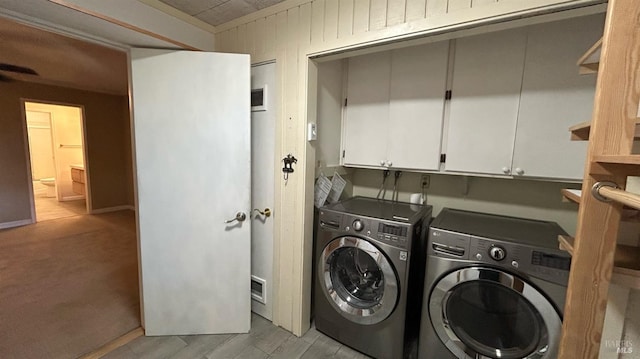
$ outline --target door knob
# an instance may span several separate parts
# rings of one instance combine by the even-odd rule
[[[502,169],[503,173],[508,174],[510,174],[511,171],[510,170],[508,167],[503,167]]]
[[[271,213],[271,210],[269,208],[265,208],[264,211],[262,211],[256,208],[257,209],[253,209],[254,212],[257,212],[262,215],[266,217],[270,217]]]
[[[515,171],[517,175],[522,175],[524,174],[524,170],[520,168],[516,168]]]
[[[243,212],[237,212],[235,218],[228,220],[227,220],[223,223],[231,223],[235,221],[242,222],[246,219],[246,214]]]

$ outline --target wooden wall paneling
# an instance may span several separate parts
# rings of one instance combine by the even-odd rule
[[[268,60],[275,59],[276,57],[276,15],[271,15],[265,18],[264,41],[264,58]]]
[[[293,250],[290,242],[292,235],[288,220],[277,220],[277,224],[274,228],[274,273],[273,282],[274,290],[278,295],[278,300],[273,303],[273,324],[292,330],[291,303],[291,293],[289,289],[289,283],[293,280],[292,275],[293,268],[291,260]],[[287,67],[286,57],[287,21],[287,11],[283,11],[276,14],[275,25],[275,45],[279,100],[278,116],[276,132],[277,136],[276,143],[279,148],[277,149],[276,158],[280,159],[287,151],[286,144],[287,140],[286,131],[287,122],[283,120],[286,115],[285,108],[286,89],[285,82]],[[276,196],[277,200],[275,204],[274,218],[287,218],[289,205],[287,195],[287,190],[281,174],[278,170]]]
[[[370,0],[355,0],[354,3],[353,26],[353,34],[357,34],[362,33],[369,31],[369,22],[370,18],[369,14],[370,6]]]
[[[325,0],[324,30],[324,42],[330,42],[336,40],[338,37],[338,25],[339,3],[342,0]]]
[[[251,62],[255,61],[255,55],[257,54],[256,47],[256,38],[257,34],[255,28],[255,21],[247,23],[246,29],[245,52],[251,55]]]
[[[483,6],[496,4],[499,1],[497,0],[472,0],[471,8],[472,7],[474,7]]]
[[[220,52],[228,52],[229,46],[229,31],[226,31],[215,34],[215,51]]]
[[[426,10],[427,0],[406,0],[406,21],[409,22],[415,20],[422,19],[426,17]]]
[[[237,39],[237,52],[240,53],[247,53],[247,24],[243,24],[238,26]]]
[[[296,139],[298,143],[300,163],[299,170],[300,180],[296,191],[301,197],[299,202],[298,213],[304,213],[304,222],[299,224],[300,237],[296,243],[294,263],[294,269],[298,271],[295,277],[299,278],[294,292],[300,295],[294,296],[294,315],[293,332],[300,336],[310,328],[311,314],[312,261],[313,237],[313,226],[305,226],[304,223],[313,223],[314,193],[313,187],[305,184],[314,182],[315,174],[315,155],[307,153],[310,145],[306,140],[306,125],[311,119],[306,116],[308,92],[307,79],[313,75],[309,69],[309,61],[306,55],[310,46],[310,36],[311,4],[302,4],[300,8],[297,35],[298,67],[297,76],[298,86],[297,113],[299,126],[297,130]]]
[[[406,8],[406,0],[387,0],[387,20],[386,25],[391,26],[405,22]]]
[[[314,0],[312,3],[311,26],[311,43],[320,43],[324,42],[324,27],[325,5],[325,0]]]
[[[340,0],[339,3],[338,28],[338,38],[343,38],[352,35],[353,31],[354,9],[354,0]]]
[[[447,13],[449,13],[454,12],[459,10],[468,9],[472,7],[472,0],[448,0]]]
[[[426,0],[426,17],[431,17],[441,15],[447,13],[448,4],[448,0]]]
[[[300,14],[298,39],[299,43],[300,55],[302,57],[306,57],[306,54],[310,46],[311,40],[311,29],[312,7],[311,3],[307,3],[300,6]],[[301,76],[305,76],[304,72]]]
[[[285,33],[282,41],[285,43],[283,56],[285,68],[283,70],[283,134],[283,155],[290,153],[299,158],[298,167],[303,160],[296,141],[299,124],[299,118],[297,113],[298,99],[297,81],[298,77],[298,46],[297,41],[299,21],[299,7],[293,7],[286,12]],[[286,266],[287,274],[282,278],[281,289],[285,295],[279,298],[284,302],[287,313],[283,313],[283,318],[294,334],[301,335],[300,331],[299,314],[294,302],[301,294],[299,290],[301,280],[299,276],[301,269],[295,267],[296,259],[300,259],[301,255],[298,251],[300,247],[300,243],[303,239],[301,235],[301,221],[292,223],[286,220],[281,223],[283,227],[282,248],[281,253],[285,253],[284,261],[288,262]],[[298,182],[303,180],[299,176],[289,176],[288,180],[284,182],[283,194],[284,202],[281,211],[282,218],[293,218],[302,212],[298,198],[300,194],[296,191]]]
[[[235,27],[229,30],[228,31],[228,36],[229,46],[227,51],[233,53],[237,53],[239,52],[238,43],[238,34],[237,27]]]
[[[588,193],[597,181],[612,181],[624,186],[627,174],[624,168],[616,170],[609,176],[593,174],[589,165],[599,155],[630,155],[633,145],[638,104],[640,100],[640,82],[638,76],[640,65],[640,29],[637,25],[640,9],[636,0],[609,0],[596,90],[585,177],[582,188],[583,193]],[[567,293],[559,358],[597,358],[599,351],[612,269],[622,208],[620,204],[600,202],[591,195],[582,196],[579,208],[578,225]]]
[[[266,34],[265,30],[266,26],[266,18],[260,18],[255,21],[254,32],[254,51],[252,54],[252,62],[254,62],[254,56],[257,62],[259,61],[263,61],[265,53],[265,40]]]
[[[387,0],[370,0],[370,10],[369,17],[370,15],[369,26],[370,30],[377,30],[386,27],[387,11]]]

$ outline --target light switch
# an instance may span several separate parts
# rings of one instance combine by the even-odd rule
[[[308,141],[312,141],[317,139],[317,127],[315,123],[308,123],[308,128],[307,137]]]

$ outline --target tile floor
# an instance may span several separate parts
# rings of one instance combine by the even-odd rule
[[[274,325],[267,320],[253,313],[252,318],[252,326],[250,334],[147,337],[141,337],[118,349],[108,354],[102,359],[130,359],[147,358],[194,359],[250,359],[281,358],[292,359],[297,358],[308,359],[325,358],[364,359],[368,357],[324,335],[312,327],[303,337],[298,338],[285,330]]]

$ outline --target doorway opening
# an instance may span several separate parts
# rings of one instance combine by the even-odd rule
[[[34,222],[38,222],[84,214],[88,213],[88,183],[86,173],[86,161],[84,140],[83,111],[83,106],[55,104],[31,101],[23,101],[24,107],[24,117],[29,150],[29,169],[31,173],[32,195],[32,214]]]

